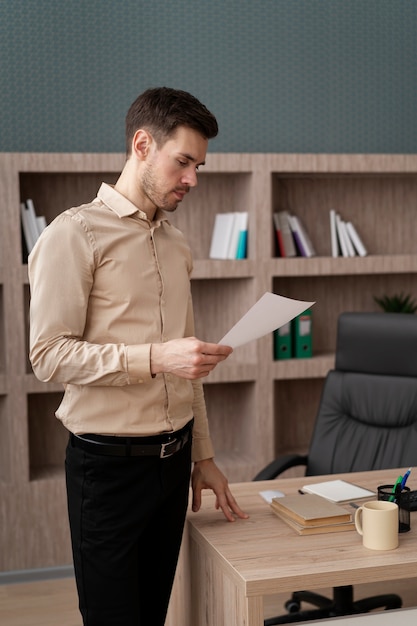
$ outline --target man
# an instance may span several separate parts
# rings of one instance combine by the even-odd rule
[[[197,184],[197,169],[205,163],[208,140],[218,133],[216,118],[195,98],[186,92],[165,88],[147,89],[131,106],[126,117],[127,160],[115,187],[103,184],[93,202],[64,212],[43,232],[28,261],[31,289],[31,341],[30,356],[34,371],[41,380],[63,382],[66,392],[56,414],[70,432],[66,458],[67,497],[79,603],[85,626],[163,626],[177,562],[187,506],[192,462],[193,511],[200,510],[202,488],[211,488],[216,496],[216,505],[228,520],[247,517],[233,498],[226,479],[213,460],[214,453],[209,434],[201,379],[232,353],[231,347],[204,342],[195,338],[190,290],[191,254],[182,234],[170,224],[165,214],[175,210],[188,191]]]

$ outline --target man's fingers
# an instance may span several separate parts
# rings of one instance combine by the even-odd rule
[[[249,515],[244,512],[239,506],[236,501],[229,489],[227,489],[223,495],[218,497],[217,502],[218,506],[223,512],[228,521],[235,521],[234,515],[242,519],[248,519]]]

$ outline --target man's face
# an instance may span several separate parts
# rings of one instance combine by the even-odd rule
[[[207,150],[208,140],[194,130],[187,127],[179,127],[173,136],[169,138],[159,150],[154,142],[147,157],[141,179],[142,192],[153,205],[166,211],[174,211],[191,188],[197,185],[197,173],[199,166],[204,164]]]

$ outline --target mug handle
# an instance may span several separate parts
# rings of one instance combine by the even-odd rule
[[[355,510],[355,516],[354,521],[356,529],[359,534],[363,536],[362,517],[363,508],[362,506]]]

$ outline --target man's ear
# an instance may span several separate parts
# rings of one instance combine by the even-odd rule
[[[145,160],[147,156],[154,141],[152,136],[149,132],[144,129],[138,129],[135,133],[132,142],[132,152],[137,158],[141,160]]]

